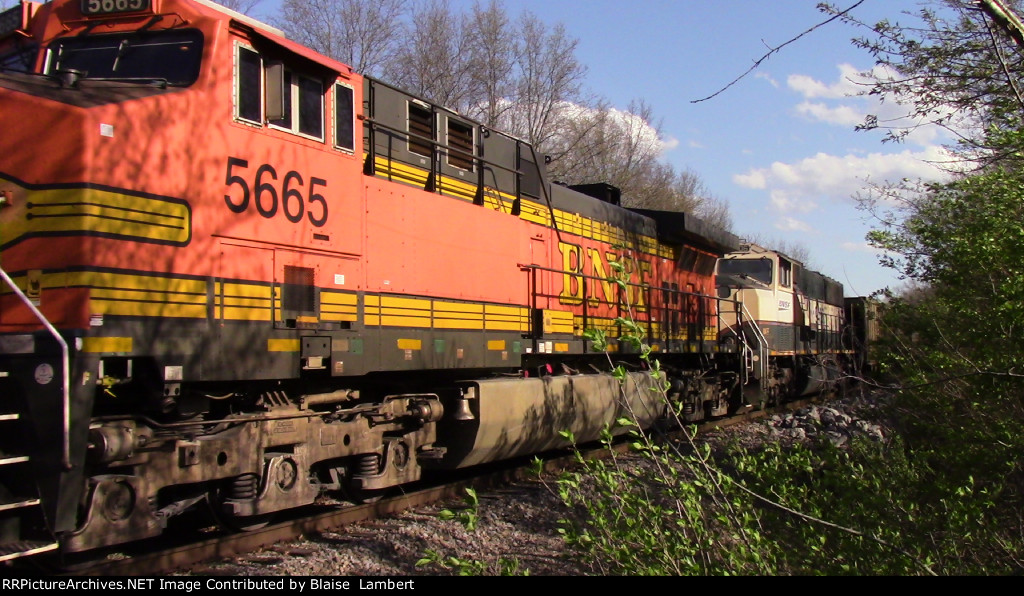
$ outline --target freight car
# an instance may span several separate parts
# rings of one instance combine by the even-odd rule
[[[0,426],[0,560],[53,551],[70,555],[158,536],[181,514],[205,506],[225,525],[242,530],[263,525],[276,512],[310,503],[327,492],[360,501],[431,474],[565,446],[560,430],[590,441],[622,414],[653,425],[673,407],[691,421],[725,414],[752,401],[743,388],[756,384],[782,398],[781,383],[767,383],[751,363],[766,349],[748,336],[743,295],[715,296],[715,261],[740,247],[737,239],[686,214],[624,209],[616,188],[602,184],[568,187],[548,181],[544,159],[531,145],[311,51],[262,23],[203,0],[54,0],[43,5],[25,0],[0,16]],[[662,365],[668,403],[622,328],[626,320],[637,324]],[[632,367],[623,384],[608,373],[613,363]],[[595,349],[590,331],[609,337],[607,349]]]

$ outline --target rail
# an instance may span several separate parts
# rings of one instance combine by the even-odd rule
[[[62,355],[62,418],[63,426],[62,449],[62,464],[65,470],[71,469],[70,445],[70,359],[68,344],[56,329],[18,286],[4,269],[0,266],[0,276],[20,299],[40,321],[57,341],[61,347]]]

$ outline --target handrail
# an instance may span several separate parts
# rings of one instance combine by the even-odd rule
[[[731,302],[740,308],[733,310],[737,321],[728,327],[736,336],[745,348],[748,343],[747,338],[744,332],[744,317],[750,322],[750,326],[758,342],[758,367],[757,378],[762,379],[766,378],[769,370],[768,363],[768,341],[743,303],[737,300],[719,300],[726,302]],[[717,314],[720,326],[724,326],[723,311],[720,307]]]
[[[744,314],[751,323],[749,328],[753,329],[755,337],[758,341],[759,363],[760,372],[759,379],[766,379],[768,375],[768,344],[767,340],[761,331],[755,319],[751,316],[744,303],[738,302]]]
[[[36,307],[27,296],[0,265],[0,276],[21,300],[32,312],[54,337],[61,346],[63,371],[62,375],[63,387],[62,405],[63,423],[62,464],[65,470],[71,470],[70,445],[70,364],[69,348],[67,343],[57,330]]]
[[[549,190],[544,167],[542,169],[537,156],[535,147],[529,143],[525,143],[530,150],[534,165],[537,169],[540,185],[546,201],[551,219],[551,223],[559,242],[562,242],[562,240],[558,226]]]

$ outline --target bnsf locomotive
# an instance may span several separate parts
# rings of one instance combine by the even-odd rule
[[[325,493],[362,501],[427,475],[564,446],[560,430],[587,442],[623,414],[652,425],[673,409],[692,421],[825,386],[849,360],[841,285],[799,272],[798,264],[776,253],[740,248],[736,238],[685,214],[624,209],[616,188],[601,184],[567,187],[547,181],[544,158],[527,143],[376,80],[288,40],[273,28],[203,0],[55,0],[45,4],[23,1],[0,18],[0,561],[50,551],[72,554],[158,536],[178,514],[208,506],[225,525],[242,529],[263,525],[274,512],[310,503]],[[623,320],[636,321],[661,365],[669,402],[622,331]],[[623,383],[607,373],[614,362],[633,366]],[[611,338],[600,351],[584,334],[593,329]]]

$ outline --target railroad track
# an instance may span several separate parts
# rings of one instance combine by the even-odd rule
[[[362,505],[327,505],[302,508],[261,529],[234,533],[210,526],[171,537],[165,535],[156,543],[139,545],[129,550],[107,553],[104,559],[56,562],[44,559],[31,560],[10,569],[14,575],[39,576],[110,576],[143,577],[161,575],[216,561],[242,556],[263,549],[329,531],[341,531],[346,527],[362,522],[396,515],[408,510],[440,502],[462,498],[468,486],[480,492],[506,487],[509,483],[531,478],[533,465],[528,461],[522,460],[508,465],[491,467],[460,479],[436,485],[415,485],[411,490]],[[757,410],[727,418],[703,422],[696,426],[698,434],[751,422],[777,412],[797,409],[822,400],[818,398],[794,401],[768,410]],[[567,451],[545,457],[545,470],[551,472],[563,469],[575,461],[575,455]],[[590,449],[585,452],[588,457],[600,457],[608,452],[602,447]],[[628,445],[624,442],[614,448],[621,452],[628,450]]]

